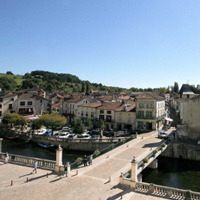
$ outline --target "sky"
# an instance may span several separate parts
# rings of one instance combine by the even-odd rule
[[[100,83],[107,86],[114,86],[128,89],[132,87],[141,88],[153,88],[173,86],[175,81],[180,85],[187,83],[194,85],[200,84],[200,0],[147,0],[0,0],[0,73],[5,73],[8,71],[18,74],[23,75],[35,70],[41,70],[58,73],[66,73],[75,75],[82,80],[87,80],[93,83]]]

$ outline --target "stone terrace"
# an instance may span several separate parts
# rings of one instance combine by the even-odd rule
[[[138,158],[149,153],[152,149],[156,148],[156,144],[162,140],[157,138],[157,132],[152,132],[137,136],[139,137],[93,160],[93,164],[86,167],[81,166],[78,170],[78,175],[76,175],[76,170],[70,171],[69,176],[65,177],[59,176],[47,170],[38,169],[37,174],[31,174],[33,168],[17,165],[0,163],[0,172],[1,176],[0,181],[0,199],[18,199],[22,200],[33,199],[38,199],[42,200],[51,199],[62,200],[66,199],[73,200],[104,200],[108,199],[112,200],[117,199],[121,199],[121,195],[123,194],[123,199],[152,199],[164,199],[134,192],[129,189],[124,189],[119,186],[119,177],[121,173],[128,171],[131,167],[131,162],[134,155],[137,159]],[[11,186],[11,180],[13,180],[13,186]],[[109,175],[111,179],[109,183]],[[46,177],[48,172],[48,178]]]

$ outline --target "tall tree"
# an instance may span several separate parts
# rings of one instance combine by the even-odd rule
[[[39,117],[39,124],[41,124],[47,127],[51,127],[53,133],[53,131],[58,127],[64,126],[67,122],[67,119],[64,117],[60,115],[56,114],[45,114]]]
[[[86,89],[85,84],[83,81],[82,84],[81,92],[85,92]]]
[[[174,91],[174,92],[178,93],[179,89],[179,86],[177,82],[174,82],[174,89],[173,87]]]
[[[73,132],[77,134],[82,134],[84,132],[85,128],[85,126],[80,119],[78,119],[74,121],[75,123],[73,128]]]

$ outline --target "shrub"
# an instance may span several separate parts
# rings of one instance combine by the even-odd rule
[[[157,149],[153,151],[153,154],[155,154],[159,151]]]
[[[143,162],[146,163],[150,162],[148,161],[150,160],[146,157],[147,158],[144,158]]]

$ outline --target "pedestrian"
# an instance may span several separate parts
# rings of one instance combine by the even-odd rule
[[[67,161],[66,164],[64,168],[64,172],[66,176],[67,177],[68,177],[68,173],[69,163]]]
[[[33,172],[37,173],[37,169],[38,161],[36,159],[33,164],[34,170],[33,168]]]
[[[93,155],[92,154],[87,158],[89,158],[88,161],[89,165],[92,165]]]
[[[87,156],[85,154],[83,160],[84,166],[87,166]]]
[[[8,152],[6,152],[5,157],[5,164],[9,163],[8,162],[9,158]]]

